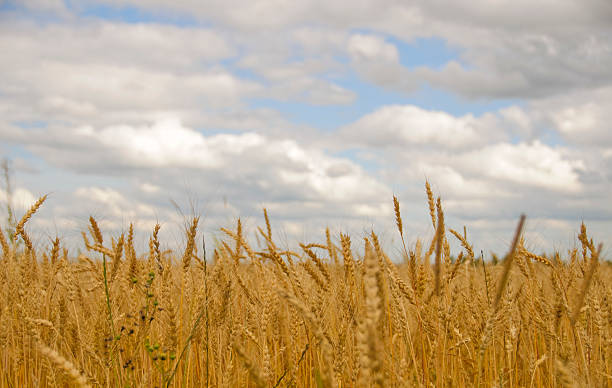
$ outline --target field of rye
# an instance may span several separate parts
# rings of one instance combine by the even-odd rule
[[[445,225],[442,205],[426,184],[430,218],[436,233],[432,240],[406,246],[398,200],[393,198],[399,237],[403,243],[402,256],[389,258],[375,233],[360,237],[322,233],[321,241],[301,244],[298,252],[280,249],[265,211],[266,224],[252,231],[243,230],[240,219],[232,230],[222,229],[226,238],[205,248],[198,236],[198,217],[192,218],[185,230],[185,250],[178,252],[160,251],[159,224],[151,232],[148,252],[135,252],[133,227],[121,235],[108,235],[91,217],[89,230],[83,234],[83,254],[71,258],[58,238],[47,245],[34,246],[26,223],[45,202],[43,196],[19,221],[0,232],[0,387],[407,387],[612,387],[612,264],[600,258],[601,246],[591,240],[584,225],[579,229],[577,249],[541,256],[527,250],[522,235],[523,217],[519,221],[508,255],[498,261],[485,261],[474,252],[465,229],[454,231]],[[459,239],[461,252],[450,252],[450,239]],[[251,242],[246,236],[257,233],[258,238]]]

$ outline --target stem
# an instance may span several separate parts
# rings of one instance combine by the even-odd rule
[[[307,343],[301,354],[300,358],[297,363],[297,367],[301,363],[304,358],[305,355],[309,348],[309,343]],[[288,371],[286,368],[284,372],[273,387],[274,388],[278,387],[286,375]]]
[[[177,360],[174,368],[172,373],[169,377],[165,387],[169,387],[170,383],[177,371],[180,362],[182,358],[185,354],[195,333],[195,331],[199,325],[201,319],[204,315],[206,309],[202,309],[195,322],[191,329],[190,334],[186,340],[186,342]]]
[[[481,253],[481,260],[483,268],[484,275],[485,281],[485,286],[488,304],[490,306],[491,304],[488,287],[488,280],[486,268],[484,260],[484,256],[482,250]]]
[[[203,249],[204,276],[204,280],[205,302],[205,324],[206,346],[206,387],[208,388],[209,384],[209,323],[208,300],[207,273],[207,263],[206,252],[205,239],[203,235],[202,239]]]
[[[106,256],[107,255],[103,254],[103,275],[105,290],[105,295],[109,318],[112,338],[111,345],[112,347],[115,340],[115,334],[114,325],[111,306],[110,301],[110,295],[108,286],[107,269],[107,265]],[[114,357],[114,351],[111,347],[111,359],[115,358],[117,365],[117,370],[116,375],[117,373],[121,386],[122,384],[121,369],[119,359]]]
[[[202,318],[205,317],[206,323],[206,356],[207,360],[206,371],[206,378],[207,382],[206,386],[208,386],[208,323],[209,319],[208,314],[208,298],[206,276],[205,279],[205,290],[206,294],[205,299],[205,305],[197,317],[191,329],[188,337],[185,342],[185,344],[177,360],[174,368],[171,374],[166,382],[166,387],[169,387],[171,382],[175,375],[178,369],[181,360],[185,354],[196,331]],[[205,275],[207,274],[206,257],[204,249],[204,267]]]
[[[109,318],[111,330],[111,334],[113,337],[113,341],[115,336],[114,324],[112,315],[112,311],[110,303],[110,297],[107,278],[107,265],[106,256],[107,255],[103,254],[103,274],[105,290],[105,295]]]

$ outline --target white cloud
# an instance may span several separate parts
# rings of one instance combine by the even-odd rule
[[[150,194],[154,194],[158,193],[161,189],[161,187],[156,185],[144,182],[139,185],[139,189],[145,193]]]
[[[39,144],[26,146],[49,164],[61,167],[65,171],[77,171],[83,176],[97,176],[100,183],[79,186],[74,189],[63,188],[49,205],[53,210],[52,214],[42,216],[38,227],[49,230],[61,224],[68,227],[70,235],[78,235],[77,230],[85,227],[82,222],[75,227],[74,220],[82,220],[92,213],[108,233],[118,233],[126,228],[129,222],[137,220],[139,231],[149,233],[155,222],[161,222],[165,230],[172,230],[178,242],[182,238],[174,224],[181,225],[181,218],[175,215],[169,199],[181,203],[188,215],[192,206],[212,231],[231,222],[233,217],[259,216],[264,205],[279,221],[276,225],[302,225],[299,233],[313,233],[322,227],[314,219],[331,224],[357,227],[357,220],[368,220],[391,215],[391,208],[387,205],[392,193],[385,184],[368,174],[361,166],[346,158],[331,156],[321,149],[303,145],[292,139],[272,138],[260,134],[248,133],[207,135],[184,126],[177,120],[167,120],[141,127],[116,126],[99,129],[79,127],[59,132],[54,130],[38,131],[35,136]],[[304,234],[289,234],[288,241],[304,238]],[[186,204],[182,201],[186,195],[190,198]],[[57,190],[53,183],[47,189]],[[70,139],[65,143],[57,139]]]
[[[459,117],[454,116],[442,111],[432,111],[409,105],[394,105],[382,107],[342,129],[342,136],[350,143],[366,146],[389,147],[399,147],[423,145],[436,145],[446,148],[463,148],[480,144],[499,135],[491,132],[500,131],[495,126],[494,119],[490,116],[475,117],[470,114]]]
[[[588,103],[581,106],[568,107],[556,112],[552,116],[552,118],[560,132],[570,135],[575,135],[581,132],[585,132],[592,131],[599,123],[597,116],[602,113],[597,105],[593,103]]]
[[[426,162],[424,161],[419,163],[419,169],[423,171],[429,181],[436,185],[441,194],[445,196],[450,196],[455,200],[455,204],[461,206],[478,204],[480,212],[485,210],[488,205],[483,199],[499,198],[511,198],[513,193],[493,183],[483,174],[466,176],[463,166],[453,163],[444,163],[440,160],[437,165],[434,157],[433,160]]]
[[[179,27],[155,23],[125,23],[93,21],[86,23],[50,23],[42,25],[17,19],[0,22],[0,49],[12,58],[0,64],[0,82],[3,86],[0,96],[0,111],[6,111],[8,121],[34,120],[66,122],[76,124],[104,126],[121,122],[138,123],[158,119],[169,114],[179,115],[191,124],[201,126],[216,125],[220,119],[227,123],[243,119],[246,113],[260,120],[262,116],[255,110],[248,112],[248,98],[263,98],[323,105],[352,103],[356,98],[355,93],[322,76],[331,69],[340,67],[334,58],[345,39],[346,33],[338,32],[336,38],[328,40],[329,56],[325,58],[287,62],[292,53],[290,35],[275,34],[268,39],[249,35],[239,35],[219,28]],[[304,28],[295,30],[304,50],[314,50],[314,46],[326,44],[308,40],[309,32]],[[221,61],[234,61],[242,69],[252,70],[253,75],[239,75]],[[270,122],[265,122],[257,127],[269,126]]]
[[[209,168],[222,167],[221,152],[237,154],[250,147],[256,146],[262,143],[263,139],[255,134],[227,135],[217,135],[207,140],[203,135],[190,129],[183,127],[180,122],[174,119],[169,119],[157,123],[149,127],[136,128],[129,126],[113,126],[97,131],[90,127],[78,128],[74,133],[86,141],[97,143],[102,147],[117,151],[127,164],[138,166],[166,166]]]
[[[44,71],[39,70],[40,62],[33,62],[28,66],[20,68],[0,65],[5,70],[0,77],[3,87],[3,93],[0,97],[0,104],[5,105],[8,115],[7,119],[12,121],[27,120],[38,120],[88,124],[107,124],[128,119],[138,122],[169,112],[186,112],[196,120],[203,116],[200,112],[210,110],[234,109],[241,106],[243,98],[257,95],[262,89],[258,83],[241,79],[222,69],[208,69],[196,73],[176,74],[170,71],[156,71],[135,67],[122,67],[107,65],[82,65],[58,62],[43,62]]]
[[[371,177],[360,166],[349,159],[330,156],[320,149],[305,146],[292,139],[268,137],[262,134],[251,132],[232,134],[228,133],[208,135],[184,126],[179,120],[169,118],[147,126],[135,127],[127,125],[112,126],[100,129],[81,127],[70,129],[39,131],[28,136],[37,138],[37,143],[27,146],[53,164],[87,173],[102,172],[112,174],[117,170],[152,171],[154,180],[139,188],[150,194],[155,194],[153,187],[162,185],[166,188],[170,182],[166,178],[178,184],[177,177],[172,177],[174,170],[196,173],[243,196],[268,194],[282,198],[294,198],[323,203],[328,201],[350,205],[361,201],[376,202],[389,192],[382,183]],[[118,192],[97,192],[91,197],[103,201],[121,202]]]
[[[81,187],[75,190],[74,196],[82,201],[88,201],[93,207],[97,204],[104,206],[105,216],[110,216],[117,220],[136,218],[146,219],[155,216],[155,210],[150,206],[127,198],[118,191],[108,187],[102,187],[92,186],[90,187]]]
[[[75,193],[76,196],[82,198],[86,198],[95,202],[99,202],[105,205],[112,206],[116,206],[122,202],[126,202],[124,196],[118,192],[114,190],[109,188],[87,187],[83,187],[76,190]],[[119,214],[119,212],[114,212]]]
[[[513,182],[517,184],[534,186],[564,192],[578,192],[583,188],[579,180],[578,171],[584,169],[584,163],[579,160],[566,160],[560,151],[535,140],[532,144],[521,143],[517,144],[501,143],[487,146],[480,150],[467,153],[459,158],[462,164],[470,171],[492,178]]]
[[[399,54],[397,48],[392,44],[387,42],[382,38],[378,36],[361,34],[353,34],[348,41],[348,51],[355,61],[379,61],[393,63],[397,63],[399,60]]]
[[[341,139],[347,147],[357,149],[356,158],[366,165],[376,166],[377,176],[397,191],[401,187],[409,213],[419,212],[424,202],[422,183],[426,178],[431,182],[436,193],[441,195],[451,221],[470,226],[476,220],[500,220],[517,217],[522,212],[534,217],[574,220],[578,216],[588,220],[609,215],[601,213],[601,192],[609,189],[610,176],[602,172],[602,160],[582,147],[551,145],[544,143],[545,136],[552,136],[550,130],[542,128],[545,111],[536,111],[532,105],[513,106],[479,116],[458,116],[407,106],[395,106],[383,107],[342,129]],[[494,234],[481,230],[477,236],[491,243],[496,238]],[[511,236],[512,226],[506,229],[501,223],[500,230]],[[425,124],[415,126],[421,119]],[[552,236],[561,231],[545,234]]]
[[[566,140],[572,144],[597,147],[612,145],[612,129],[611,125],[612,119],[612,87],[603,87],[598,89],[569,93],[563,96],[552,97],[532,102],[530,106],[530,114],[545,125],[552,127]]]
[[[514,105],[509,107],[500,109],[499,114],[503,120],[507,128],[508,132],[517,134],[521,138],[528,138],[534,133],[535,121],[531,113],[533,112],[527,112],[523,109]]]
[[[315,198],[336,203],[344,202],[353,203],[364,201],[370,201],[390,196],[390,191],[379,182],[369,176],[357,165],[345,159],[329,157],[318,151],[305,150],[293,141],[285,141],[278,144],[273,144],[273,148],[279,148],[284,157],[304,168],[298,169],[281,169],[279,175],[281,182],[290,185],[304,188],[313,192]]]
[[[11,200],[11,206],[20,211],[25,211],[29,209],[38,199],[32,192],[25,188],[21,187],[16,187],[12,193]],[[0,203],[2,203],[3,207],[7,206],[8,197],[6,190],[0,190]],[[15,215],[16,217],[19,215]]]
[[[220,69],[204,71],[196,74],[187,74],[179,75],[168,72],[148,71],[140,68],[91,65],[87,66],[50,62],[45,64],[46,72],[38,73],[32,68],[22,71],[13,82],[22,82],[30,85],[44,95],[59,95],[79,101],[90,102],[107,109],[118,110],[128,108],[137,108],[146,109],[150,107],[169,108],[184,106],[192,106],[201,101],[213,106],[226,106],[237,103],[240,98],[255,92],[259,87],[256,83],[239,79],[226,71]]]

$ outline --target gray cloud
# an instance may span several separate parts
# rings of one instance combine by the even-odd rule
[[[354,29],[367,29],[394,36],[409,43],[418,37],[439,37],[460,51],[460,62],[450,62],[439,70],[425,68],[407,69],[391,65],[386,67],[401,83],[395,87],[410,92],[418,82],[425,80],[438,87],[451,90],[471,98],[538,98],[601,85],[609,85],[612,81],[612,26],[612,5],[604,0],[581,1],[577,0],[549,1],[534,4],[523,1],[500,3],[483,0],[460,5],[436,1],[424,3],[366,1],[358,3],[314,1],[282,4],[268,0],[248,1],[234,1],[228,6],[227,2],[209,1],[205,3],[186,1],[173,2],[171,7],[166,1],[152,1],[147,3],[147,9],[155,11],[170,10],[194,16],[205,22],[210,22],[244,33],[265,46],[269,35],[276,35],[276,46],[288,50],[286,45],[279,45],[279,31],[286,33],[297,27],[310,26],[312,30],[321,29],[344,32]],[[387,88],[392,86],[379,66],[361,64],[358,68],[366,79],[376,81]],[[109,5],[142,5],[130,0],[108,0]],[[378,55],[378,62],[385,55]]]

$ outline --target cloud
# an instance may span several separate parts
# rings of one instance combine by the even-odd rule
[[[155,185],[145,182],[139,184],[139,189],[143,192],[149,194],[155,194],[160,192],[161,188],[160,186]]]
[[[53,211],[38,216],[40,220],[32,224],[52,236],[60,228],[60,234],[71,238],[78,245],[78,231],[86,227],[82,221],[91,213],[97,218],[107,233],[120,233],[132,221],[138,221],[137,229],[141,238],[148,234],[155,223],[159,221],[177,242],[181,241],[182,216],[177,215],[170,200],[179,203],[187,215],[191,208],[203,217],[203,222],[209,233],[216,233],[219,226],[229,226],[238,215],[247,221],[260,216],[262,207],[267,207],[274,219],[276,233],[285,233],[289,242],[313,237],[326,224],[345,231],[349,228],[359,231],[364,222],[384,216],[391,216],[391,208],[386,205],[392,193],[386,185],[372,176],[359,165],[347,158],[332,156],[321,149],[307,146],[289,138],[273,138],[254,133],[206,134],[185,126],[178,121],[168,119],[146,126],[132,127],[127,125],[113,126],[98,129],[91,127],[36,130],[28,135],[36,139],[36,144],[20,143],[22,147],[37,155],[47,165],[65,172],[61,175],[77,173],[76,187],[66,186],[65,181],[49,178],[45,190],[58,191],[47,205]],[[91,180],[92,184],[84,185],[77,182]]]
[[[399,62],[399,54],[397,49],[393,44],[385,42],[383,38],[374,35],[354,34],[348,39],[348,51],[355,61],[379,61],[393,63]]]
[[[596,147],[603,147],[612,145],[612,136],[610,136],[610,122],[612,122],[612,87],[603,87],[592,90],[571,93],[561,96],[552,97],[536,101],[530,104],[529,114],[542,125],[554,129],[563,139],[572,144]]]
[[[459,6],[435,0],[427,3],[387,1],[314,1],[295,3],[264,0],[220,2],[114,0],[76,3],[31,1],[13,11],[0,11],[0,49],[9,59],[0,63],[0,140],[6,153],[26,160],[33,168],[19,170],[24,202],[41,189],[53,191],[52,212],[39,214],[41,224],[73,227],[91,211],[104,216],[108,227],[123,228],[127,217],[143,218],[147,228],[157,221],[181,223],[169,200],[205,213],[209,228],[228,224],[238,215],[255,220],[264,205],[293,238],[325,224],[360,232],[366,227],[393,228],[389,194],[400,194],[411,233],[429,232],[422,183],[427,177],[445,203],[449,225],[473,225],[475,238],[502,246],[510,238],[518,213],[524,211],[550,233],[535,231],[546,237],[565,235],[577,219],[595,220],[608,232],[612,215],[605,207],[612,180],[610,118],[612,103],[612,52],[609,2],[568,0],[541,3],[477,1]],[[105,6],[115,17],[128,7],[141,12],[144,22],[107,21],[87,8],[93,4]],[[329,118],[340,127],[320,129],[313,128]],[[447,51],[434,47],[421,47],[421,42],[442,42]],[[431,101],[431,90],[444,99]]]
[[[538,130],[533,127],[537,119],[532,119],[533,112],[511,107],[477,117],[470,115],[456,117],[444,112],[426,110],[413,106],[392,105],[383,107],[374,112],[343,128],[340,134],[347,144],[368,149],[381,148],[392,152],[382,155],[383,160],[397,154],[397,160],[408,161],[415,158],[418,168],[429,174],[433,170],[444,179],[462,183],[466,179],[457,172],[473,177],[485,178],[560,191],[579,192],[582,188],[579,175],[586,170],[585,162],[565,149],[547,145],[536,139],[531,142],[512,143],[509,128],[516,127],[514,132],[531,134]],[[398,156],[405,153],[406,157]]]
[[[187,104],[189,107],[202,101],[214,106],[225,106],[238,102],[240,98],[256,91],[259,86],[254,82],[242,80],[221,69],[214,69],[190,75],[178,75],[167,72],[148,71],[144,69],[96,65],[82,66],[52,62],[46,64],[46,70],[43,74],[34,72],[30,69],[23,69],[16,75],[24,78],[13,80],[31,84],[33,88],[40,90],[40,94],[65,96],[64,98],[93,103],[101,108],[119,110],[126,107],[144,109],[151,107],[167,109]],[[79,112],[66,112],[72,114]]]
[[[423,19],[429,26],[424,28],[432,35],[443,37],[451,47],[457,48],[461,54],[441,69],[421,68],[414,72],[414,77],[425,79],[437,87],[452,90],[464,96],[472,98],[539,98],[608,85],[612,82],[612,48],[609,37],[612,28],[608,22],[612,14],[612,8],[608,2],[598,1],[581,2],[576,0],[540,3],[535,7],[541,11],[535,13],[533,4],[521,1],[492,4],[489,0],[482,0],[459,6],[434,1],[422,5]]]
[[[512,198],[513,194],[500,185],[494,185],[484,174],[467,174],[462,165],[456,163],[445,163],[441,161],[436,164],[435,159],[429,162],[424,161],[420,163],[420,168],[426,176],[428,181],[432,182],[446,198],[451,201],[450,205],[454,207],[460,207],[464,208],[472,206],[477,206],[480,213],[484,213],[489,204],[485,201],[493,198],[500,199],[505,199]]]
[[[127,165],[152,168],[153,167],[218,168],[223,165],[224,155],[238,155],[248,149],[259,146],[264,142],[263,138],[257,134],[251,133],[236,135],[216,135],[208,138],[190,129],[183,127],[177,119],[169,119],[164,121],[160,121],[149,127],[135,128],[127,125],[110,127],[97,131],[90,127],[79,128],[75,129],[75,135],[83,137],[83,141],[97,143],[102,149],[106,148],[112,150],[122,158]]]
[[[0,111],[6,112],[5,119],[10,122],[38,120],[87,125],[111,125],[120,122],[136,124],[158,120],[169,115],[179,115],[189,124],[200,127],[221,126],[233,129],[252,130],[279,124],[290,125],[277,111],[250,109],[250,99],[260,98],[320,105],[348,104],[356,100],[356,94],[324,76],[331,68],[338,68],[338,62],[331,58],[338,53],[330,47],[339,47],[345,39],[345,34],[338,32],[335,43],[329,43],[330,51],[328,58],[287,61],[292,54],[290,35],[275,34],[265,39],[257,36],[243,36],[218,28],[192,26],[182,27],[153,23],[125,23],[93,20],[89,23],[72,22],[39,24],[18,18],[4,19],[0,26],[0,47],[12,60],[0,63]],[[309,30],[301,28],[294,33],[300,37],[304,50],[313,50],[316,38],[308,43]],[[256,121],[253,127],[246,127],[250,121]]]
[[[286,101],[290,100],[307,103],[315,105],[345,105],[354,102],[357,96],[354,92],[346,89],[338,85],[312,77],[299,76],[292,78],[288,77],[284,80],[269,88],[269,96],[282,101]]]
[[[26,211],[39,199],[32,192],[25,188],[21,187],[16,187],[12,193],[11,198],[11,206],[20,211]],[[0,202],[5,208],[8,204],[8,196],[6,190],[0,190]]]
[[[535,140],[532,144],[522,143],[516,144],[500,143],[488,146],[480,150],[471,152],[459,157],[460,162],[469,171],[479,175],[511,182],[521,185],[527,185],[564,192],[578,192],[582,189],[578,172],[586,167],[581,160],[565,160],[560,151]]]
[[[546,2],[535,5],[523,1],[498,3],[482,0],[459,6],[437,1],[418,3],[387,1],[339,2],[309,1],[297,5],[266,0],[250,1],[235,1],[228,7],[226,2],[208,1],[206,7],[189,1],[152,1],[145,4],[131,0],[107,0],[108,4],[139,6],[153,12],[172,12],[192,16],[204,23],[209,23],[231,30],[245,42],[247,47],[260,49],[273,44],[277,48],[271,52],[286,58],[292,56],[295,42],[283,39],[295,30],[301,30],[302,42],[324,42],[317,34],[321,31],[334,31],[334,39],[327,40],[325,48],[335,47],[341,34],[357,30],[373,31],[371,34],[353,34],[346,47],[353,58],[362,58],[354,64],[364,78],[387,88],[398,88],[411,93],[420,82],[426,81],[437,87],[450,90],[470,98],[539,98],[612,83],[612,47],[610,43],[612,8],[606,0]],[[387,35],[408,43],[419,37],[436,37],[445,41],[461,54],[437,70],[425,67],[411,70],[391,65],[387,68],[401,84],[395,85],[384,78],[380,66],[363,66],[363,58],[385,63],[395,63],[398,55],[391,45],[377,37]]]
[[[63,0],[23,0],[18,3],[18,5],[34,12],[50,14],[65,18],[71,16],[71,12],[67,8]]]
[[[181,69],[188,70],[198,69],[203,64],[210,64],[235,56],[237,51],[231,42],[220,32],[210,28],[194,27],[181,27],[163,24],[147,23],[134,24],[93,20],[83,23],[49,23],[42,25],[27,21],[17,19],[4,21],[0,27],[0,46],[5,50],[14,54],[13,60],[22,65],[30,65],[36,61],[64,61],[76,64],[138,67],[153,70]],[[184,45],[187,40],[190,44]]]
[[[138,186],[148,194],[154,195],[159,192],[149,188],[159,186],[180,192],[183,178],[189,177],[189,186],[205,193],[213,193],[217,190],[226,190],[239,200],[249,200],[248,206],[255,205],[257,201],[302,201],[319,204],[325,207],[332,203],[347,206],[345,210],[360,203],[378,203],[390,193],[387,188],[351,160],[326,154],[323,150],[302,145],[290,138],[271,138],[259,133],[217,134],[207,135],[184,126],[177,119],[167,119],[148,126],[136,127],[122,125],[96,129],[92,127],[77,127],[72,129],[40,130],[35,133],[22,134],[22,139],[34,137],[37,142],[23,145],[51,164],[83,173],[113,175],[121,168],[121,176],[132,176],[151,175],[145,187],[139,181]],[[122,202],[114,191],[104,192],[87,192],[86,195],[99,201]],[[202,183],[191,180],[198,175]]]
[[[17,18],[3,19],[0,28],[0,49],[12,59],[0,64],[1,84],[0,105],[6,105],[9,120],[55,120],[65,122],[103,124],[172,111],[190,112],[201,111],[204,104],[207,108],[237,106],[241,99],[261,90],[257,82],[240,78],[218,65],[219,61],[235,56],[235,49],[221,33],[207,28],[183,28],[159,24],[135,24],[95,21],[88,23],[66,22],[62,24],[53,22],[42,24]]]
[[[145,126],[77,127],[56,132],[48,129],[35,134],[38,144],[21,144],[50,165],[92,176],[105,183],[119,179],[119,186],[100,184],[78,187],[66,199],[56,194],[55,216],[59,224],[68,225],[92,212],[105,222],[104,227],[110,231],[121,231],[131,219],[141,219],[140,231],[149,233],[155,222],[160,221],[180,237],[179,229],[166,224],[181,225],[181,218],[175,215],[168,199],[180,200],[191,191],[200,202],[196,207],[206,215],[206,223],[215,230],[217,226],[231,224],[233,216],[243,216],[255,223],[262,207],[266,206],[289,241],[308,239],[323,225],[359,233],[370,225],[377,230],[392,231],[391,187],[400,196],[407,226],[413,235],[427,235],[427,213],[422,186],[424,178],[428,177],[443,200],[450,226],[457,228],[466,223],[474,239],[497,250],[509,239],[516,215],[522,211],[534,217],[548,220],[553,213],[560,220],[573,220],[578,213],[588,220],[598,212],[593,186],[583,183],[583,176],[592,166],[568,153],[565,148],[548,146],[538,141],[513,143],[492,140],[476,149],[471,147],[455,148],[447,142],[431,142],[426,150],[418,143],[395,147],[385,144],[385,153],[374,159],[377,167],[368,171],[363,166],[369,164],[357,155],[350,158],[330,155],[320,146],[307,146],[289,138],[276,138],[257,133],[209,134],[189,128],[176,119],[167,119]],[[535,231],[534,240],[540,245],[542,236],[556,241],[568,230],[555,228],[546,223],[547,231]],[[482,225],[483,220],[500,221],[494,229]],[[63,143],[57,139],[70,139]]]
[[[342,129],[341,136],[350,144],[373,147],[407,147],[433,145],[449,148],[462,148],[480,145],[492,138],[504,136],[496,126],[494,117],[487,115],[476,117],[470,114],[459,117],[454,116],[442,111],[432,111],[409,105],[393,105],[382,107]]]
[[[380,108],[342,129],[339,142],[355,151],[355,158],[365,165],[371,166],[381,180],[403,195],[409,214],[419,214],[424,203],[423,180],[428,179],[442,198],[451,221],[468,225],[477,220],[495,220],[512,219],[522,212],[534,217],[544,218],[557,217],[596,219],[608,217],[600,212],[601,190],[608,190],[610,184],[600,171],[602,161],[581,147],[545,144],[541,139],[550,132],[542,132],[542,112],[536,112],[530,107],[511,106],[479,116],[468,115],[457,116],[410,106],[391,105]],[[482,232],[478,235],[489,240],[493,235]]]
[[[81,200],[85,200],[92,205],[90,206],[103,205],[107,216],[110,216],[116,219],[133,219],[138,218],[143,219],[147,219],[155,216],[155,210],[150,206],[140,202],[135,202],[131,199],[129,200],[119,192],[107,187],[100,187],[93,186],[89,187],[80,187],[74,191],[74,196]]]
[[[409,93],[417,90],[419,83],[410,71],[400,63],[400,55],[396,46],[392,43],[386,41],[383,36],[375,34],[353,34],[347,39],[346,48],[347,53],[351,61],[351,66],[361,78],[375,84],[391,90]]]
[[[202,107],[211,110],[233,109],[240,106],[243,98],[255,95],[262,87],[256,82],[242,80],[221,69],[213,69],[194,74],[179,75],[168,72],[149,71],[138,68],[115,67],[102,65],[83,66],[63,63],[46,63],[44,72],[38,71],[34,65],[24,68],[4,71],[4,88],[0,99],[0,103],[8,113],[7,119],[11,121],[34,120],[57,122],[107,124],[114,122],[127,120],[137,122],[166,115],[170,112],[186,112],[188,117],[195,121],[201,120]]]

